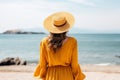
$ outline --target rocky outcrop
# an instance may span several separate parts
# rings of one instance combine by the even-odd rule
[[[22,31],[18,30],[8,30],[2,33],[5,34],[15,34]]]
[[[8,30],[2,33],[5,34],[46,34],[43,32],[27,32],[19,30]]]
[[[21,59],[18,57],[12,58],[14,57],[8,57],[0,61],[0,66],[11,65],[27,65],[27,62],[26,61]]]

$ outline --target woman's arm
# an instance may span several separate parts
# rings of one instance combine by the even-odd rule
[[[84,80],[85,76],[82,72],[79,64],[78,63],[78,51],[77,40],[75,40],[75,41],[72,54],[71,63],[71,64],[73,75],[75,79],[76,80]]]
[[[46,75],[47,64],[46,55],[46,50],[45,45],[41,40],[40,47],[40,58],[39,63],[35,70],[34,75],[34,77],[39,78],[40,78],[44,79]]]

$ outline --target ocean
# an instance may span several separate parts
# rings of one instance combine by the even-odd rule
[[[76,38],[78,42],[78,59],[80,64],[87,64],[104,65],[120,65],[120,34],[68,34],[68,36],[72,36]],[[39,46],[40,42],[43,37],[47,36],[47,34],[0,34],[0,60],[1,60],[7,57],[19,57],[25,60],[27,60],[28,63],[32,63],[33,64],[38,62],[39,58]]]

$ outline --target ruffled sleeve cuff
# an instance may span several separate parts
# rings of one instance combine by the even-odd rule
[[[46,74],[46,67],[43,67],[38,64],[38,65],[35,70],[34,73],[34,77],[36,78],[40,78],[38,79],[42,78],[45,78]]]
[[[77,70],[74,74],[74,76],[75,80],[84,80],[85,78],[85,76],[82,72],[80,68],[80,65],[78,65],[77,69],[75,70]]]

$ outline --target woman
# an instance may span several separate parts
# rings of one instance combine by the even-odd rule
[[[34,75],[34,77],[44,80],[84,80],[85,76],[82,72],[78,63],[78,56],[77,45],[77,41],[74,37],[70,37],[66,35],[67,31],[72,27],[74,22],[74,18],[70,13],[64,12],[57,12],[59,13],[55,13],[46,18],[44,22],[44,26],[50,33],[50,35],[42,40],[40,44],[40,60],[38,65],[35,70]]]

